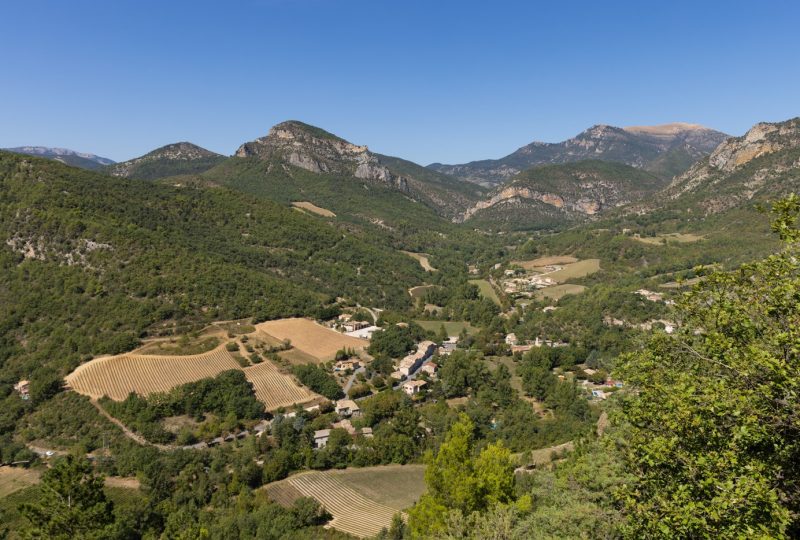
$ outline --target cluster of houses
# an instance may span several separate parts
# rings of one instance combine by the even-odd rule
[[[603,320],[604,324],[612,326],[618,326],[632,328],[637,328],[641,330],[649,331],[652,330],[654,324],[659,323],[663,325],[666,333],[670,334],[674,332],[677,326],[674,322],[664,319],[655,319],[637,324],[629,323],[621,319],[605,316]]]
[[[404,380],[417,371],[423,364],[433,353],[436,348],[436,344],[431,341],[423,341],[418,346],[416,351],[408,355],[401,360],[397,366],[397,370],[390,375],[397,380]]]
[[[532,340],[525,341],[524,343],[520,343],[515,333],[510,333],[505,338],[505,343],[511,347],[512,354],[518,352],[523,353],[529,351],[535,347],[565,347],[569,345],[568,343],[564,342],[545,339],[538,337],[531,341]]]
[[[512,277],[503,281],[503,291],[509,294],[520,294],[524,296],[531,296],[533,291],[555,285],[556,281],[542,275],[535,274],[519,277]],[[513,270],[507,270],[506,273],[511,272],[513,276]]]
[[[361,410],[356,402],[350,399],[343,399],[336,402],[334,409],[340,420],[332,424],[330,428],[315,431],[313,436],[314,438],[314,445],[316,449],[324,448],[327,444],[333,429],[344,429],[349,435],[353,436],[360,435],[366,438],[373,438],[372,428],[368,427],[364,427],[358,430],[352,425],[351,418],[359,418],[362,414]]]

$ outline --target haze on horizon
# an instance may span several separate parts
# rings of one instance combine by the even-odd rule
[[[186,140],[229,156],[241,143],[264,135],[272,125],[291,118],[305,121],[381,153],[400,156],[421,163],[454,163],[500,157],[533,140],[560,142],[597,123],[621,126],[690,122],[738,135],[758,121],[778,121],[798,115],[796,92],[800,77],[796,64],[800,48],[795,26],[800,6],[790,2],[674,2],[656,6],[630,2],[577,2],[563,7],[523,2],[409,2],[248,0],[234,8],[223,2],[115,2],[112,7],[95,0],[65,3],[46,0],[5,5],[5,17],[12,22],[0,36],[6,76],[0,88],[0,147],[34,145],[64,147],[123,161],[169,143]]]

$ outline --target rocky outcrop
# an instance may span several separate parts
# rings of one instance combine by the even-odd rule
[[[58,161],[68,165],[93,170],[97,170],[116,163],[112,160],[89,153],[78,152],[68,149],[37,146],[23,146],[5,149],[11,152],[30,155]]]
[[[534,142],[501,159],[477,161],[459,165],[431,164],[429,168],[486,186],[504,183],[523,170],[545,164],[560,164],[592,159],[618,162],[652,172],[665,179],[670,179],[676,174],[684,172],[691,164],[712,152],[728,135],[695,124],[673,123],[659,126],[637,126],[622,128],[606,125],[595,125],[573,138],[557,143]]]
[[[397,175],[380,163],[379,157],[370,152],[367,146],[353,144],[321,129],[296,121],[287,121],[273,127],[266,136],[244,144],[236,151],[235,156],[244,158],[253,157],[264,159],[276,158],[290,165],[315,173],[350,175],[359,179],[386,184],[401,191],[409,192],[409,180],[401,175]]]
[[[505,224],[516,222],[535,227],[545,222],[549,224],[554,220],[568,222],[584,220],[610,209],[635,201],[663,187],[664,183],[656,176],[629,166],[617,163],[609,163],[595,160],[568,164],[535,167],[516,176],[509,185],[497,189],[487,198],[475,204],[462,215],[463,221],[479,218],[480,222],[490,226],[501,222]]]
[[[694,165],[685,173],[675,178],[665,191],[667,199],[675,199],[692,194],[706,195],[700,206],[711,212],[720,211],[752,198],[765,191],[779,193],[782,187],[788,187],[787,181],[800,166],[800,160],[797,155],[800,148],[800,117],[780,123],[758,123],[743,136],[729,139],[718,147],[710,156]]]

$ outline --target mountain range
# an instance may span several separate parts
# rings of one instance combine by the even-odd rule
[[[112,160],[89,153],[77,152],[73,150],[62,148],[55,148],[40,146],[20,146],[22,147],[8,148],[4,150],[11,152],[36,156],[44,158],[51,159],[73,166],[93,170],[98,170],[104,167],[116,163]]]
[[[493,186],[504,183],[523,170],[539,165],[567,163],[590,159],[619,162],[654,173],[658,176],[668,179],[687,170],[695,161],[711,152],[729,136],[724,133],[695,124],[673,123],[657,126],[638,126],[622,128],[606,125],[596,125],[565,141],[555,143],[533,142],[500,159],[475,161],[466,164],[448,165],[437,163],[429,165],[431,169],[482,185]]]
[[[403,159],[373,152],[365,145],[354,144],[320,128],[297,121],[285,121],[273,127],[262,137],[242,144],[230,158],[186,142],[173,143],[119,164],[93,155],[40,147],[22,147],[11,150],[96,169],[112,176],[185,185],[227,188],[285,204],[310,203],[337,215],[337,219],[381,228],[401,237],[403,228],[444,232],[452,223],[465,223],[473,228],[492,230],[556,229],[597,218],[620,207],[641,213],[663,208],[692,205],[704,212],[715,212],[753,200],[759,200],[794,185],[797,167],[798,119],[775,124],[757,124],[743,137],[729,138],[723,133],[694,124],[628,127],[595,126],[562,143],[532,143],[499,160],[489,160],[460,165],[432,165],[426,168]]]

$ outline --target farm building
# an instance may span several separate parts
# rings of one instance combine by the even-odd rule
[[[356,321],[352,322],[348,322],[342,325],[343,330],[348,333],[351,332],[355,332],[362,329],[366,328],[370,325],[368,323],[360,321]]]
[[[423,387],[427,384],[425,381],[418,380],[414,380],[403,383],[402,388],[405,393],[411,396],[419,393]]]
[[[377,326],[371,325],[373,326],[367,326],[357,330],[344,333],[347,336],[362,339],[371,339],[373,333],[381,328]]]
[[[361,411],[357,404],[353,400],[349,399],[344,399],[336,402],[335,409],[336,414],[340,416],[347,417],[352,416],[357,417],[361,415]]]
[[[331,429],[325,429],[321,430],[314,431],[314,444],[315,448],[324,448],[327,444],[329,437],[330,437]]]

